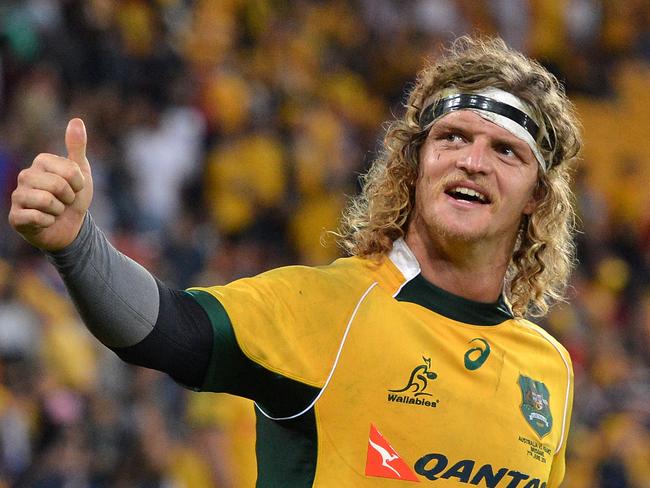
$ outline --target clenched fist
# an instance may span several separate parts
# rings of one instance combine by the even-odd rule
[[[54,251],[62,249],[71,243],[78,234],[92,199],[93,187],[90,165],[86,157],[87,134],[82,119],[74,118],[68,124],[65,135],[65,143],[68,154],[67,158],[51,154],[41,153],[33,160],[32,166],[19,172],[17,186],[12,195],[9,216],[9,224],[25,239],[34,246],[47,251]]]

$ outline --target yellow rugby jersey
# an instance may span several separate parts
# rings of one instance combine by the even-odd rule
[[[339,259],[327,267],[285,267],[223,286],[188,291],[205,309],[213,325],[215,339],[211,363],[202,389],[242,395],[257,401],[257,429],[258,487],[393,487],[416,482],[438,486],[473,486],[499,488],[549,488],[559,486],[565,471],[564,457],[573,393],[572,369],[568,352],[543,329],[525,320],[514,320],[504,299],[491,305],[467,300],[433,286],[422,277],[417,260],[401,239],[379,264],[356,257]]]

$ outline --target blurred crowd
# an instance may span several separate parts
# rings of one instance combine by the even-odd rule
[[[570,303],[556,306],[542,323],[571,351],[576,375],[576,395],[568,454],[567,488],[650,488],[650,191],[650,136],[650,2],[646,0],[121,0],[0,0],[0,216],[0,352],[0,487],[78,488],[231,488],[252,486],[255,478],[253,413],[251,404],[227,395],[189,393],[158,372],[127,366],[92,339],[79,320],[52,266],[8,228],[6,217],[17,173],[40,152],[64,154],[63,135],[68,118],[82,116],[89,132],[89,156],[96,186],[92,214],[116,247],[148,267],[161,279],[177,287],[220,284],[288,263],[325,264],[340,254],[326,232],[335,229],[345,198],[358,190],[358,176],[377,154],[386,120],[401,112],[405,93],[418,70],[440,52],[441,45],[461,34],[478,31],[502,36],[509,44],[537,58],[564,81],[585,125],[585,152],[574,177],[581,231],[578,241],[580,263],[571,283]]]

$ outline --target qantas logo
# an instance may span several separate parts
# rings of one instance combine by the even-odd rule
[[[441,479],[453,479],[460,483],[489,488],[546,488],[547,484],[541,479],[532,477],[515,469],[484,464],[480,464],[471,459],[464,459],[454,462],[441,453],[433,453],[425,454],[416,461],[412,470],[409,466],[375,427],[371,423],[368,444],[365,472],[366,476],[394,479],[405,481],[420,482],[417,475],[421,476],[427,480],[434,481]]]
[[[371,423],[369,437],[365,472],[366,476],[405,480],[410,481],[419,482],[416,476],[413,472],[381,434]]]

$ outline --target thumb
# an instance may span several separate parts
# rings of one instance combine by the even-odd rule
[[[85,126],[83,122],[80,118],[75,118],[70,120],[67,126],[65,136],[65,143],[68,154],[68,159],[75,161],[78,164],[83,167],[88,167],[86,156],[87,135]]]

